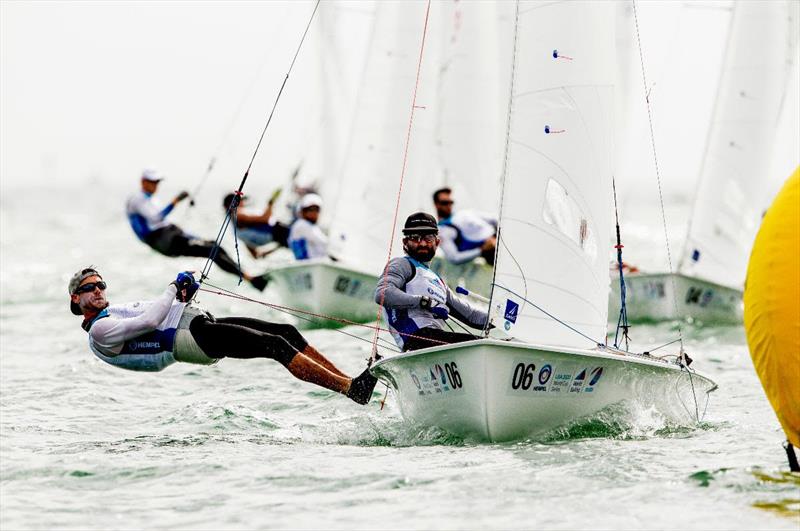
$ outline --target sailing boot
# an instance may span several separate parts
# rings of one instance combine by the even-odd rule
[[[264,274],[259,276],[255,276],[250,279],[250,282],[253,287],[260,291],[264,291],[267,286],[269,282],[270,278],[268,274]]]
[[[370,372],[368,367],[358,376],[352,379],[349,390],[347,391],[346,396],[359,404],[366,405],[370,399],[377,382],[377,379]]]

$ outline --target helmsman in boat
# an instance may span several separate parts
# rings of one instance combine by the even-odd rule
[[[384,317],[397,344],[404,351],[478,339],[476,335],[445,330],[445,322],[450,316],[475,329],[484,329],[488,319],[487,312],[474,308],[468,303],[457,297],[442,279],[427,266],[434,256],[439,242],[439,229],[435,217],[423,212],[419,212],[408,216],[403,229],[403,246],[406,256],[391,259],[379,281],[375,291],[375,300],[383,309]]]
[[[131,196],[126,203],[127,216],[132,229],[140,240],[161,254],[172,257],[179,256],[210,257],[216,244],[211,240],[205,240],[192,236],[176,225],[169,222],[166,218],[173,210],[175,206],[189,196],[188,192],[182,190],[165,208],[154,196],[163,177],[149,169],[144,171],[141,177],[141,191]],[[218,248],[212,259],[223,271],[241,276],[259,290],[263,291],[268,282],[265,276],[256,276],[240,271],[239,265],[222,248]]]
[[[322,206],[322,198],[314,193],[306,193],[300,200],[297,206],[298,219],[291,226],[288,238],[289,247],[293,252],[297,260],[303,260],[317,258],[323,258],[328,256],[328,238],[317,224]]]
[[[273,206],[281,192],[280,187],[271,195],[263,212],[255,213],[248,211],[248,196],[242,195],[237,205],[234,219],[237,227],[237,236],[245,245],[254,258],[261,258],[268,255],[279,247],[288,247],[288,239],[289,227],[273,219]],[[223,208],[228,212],[237,194],[229,193],[223,200]]]
[[[355,378],[350,378],[307,342],[293,326],[244,317],[217,318],[189,302],[199,286],[191,272],[181,272],[157,299],[109,306],[106,296],[107,284],[93,266],[77,271],[69,281],[70,309],[73,314],[83,316],[82,328],[89,334],[89,347],[98,358],[111,365],[128,370],[150,372],[159,371],[176,362],[210,365],[225,357],[240,359],[270,358],[278,362],[297,378],[345,395],[360,404],[368,403],[377,380],[366,370]]]
[[[433,201],[437,212],[439,229],[440,247],[448,261],[455,264],[460,264],[468,262],[480,256],[484,258],[489,265],[493,265],[496,245],[497,219],[487,215],[467,210],[461,210],[454,213],[453,208],[452,190],[448,188],[441,188],[433,193]]]

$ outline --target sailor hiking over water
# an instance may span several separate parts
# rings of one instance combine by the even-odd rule
[[[323,199],[318,195],[313,193],[308,193],[301,198],[298,204],[299,218],[292,224],[288,238],[288,243],[297,260],[302,260],[328,257],[328,238],[317,224]]]
[[[281,191],[279,187],[269,198],[266,209],[260,213],[252,213],[248,211],[248,197],[243,195],[236,208],[235,218],[237,229],[236,235],[246,246],[248,250],[254,258],[260,258],[268,255],[280,246],[288,248],[288,239],[289,227],[273,219],[273,206]],[[236,195],[235,193],[229,193],[223,200],[223,207],[227,212]],[[272,243],[278,244],[265,250],[261,248]]]
[[[480,213],[467,210],[463,210],[453,213],[454,202],[451,198],[452,190],[448,188],[442,188],[433,193],[433,200],[437,213],[440,232],[440,246],[447,260],[455,264],[463,264],[482,256],[489,265],[493,265],[496,245],[497,219]]]
[[[475,308],[455,295],[441,278],[428,267],[428,263],[434,256],[439,243],[437,222],[430,214],[419,212],[408,216],[403,231],[403,246],[406,256],[391,258],[375,289],[375,302],[383,305],[383,315],[398,346],[404,351],[415,350],[447,343],[454,343],[478,339],[475,335],[444,330],[444,323],[449,317],[453,317],[475,329],[484,329],[488,319],[488,313]]]
[[[181,272],[156,300],[109,305],[106,296],[107,284],[92,266],[74,273],[68,285],[71,313],[84,316],[82,327],[89,335],[89,347],[99,359],[118,368],[149,372],[160,371],[176,362],[210,365],[225,357],[240,359],[269,358],[281,363],[294,377],[345,395],[360,404],[368,403],[377,380],[366,369],[360,376],[351,379],[307,342],[293,326],[244,317],[215,318],[207,312],[189,303],[199,286],[190,272]]]
[[[126,206],[127,215],[132,229],[140,240],[161,254],[172,257],[177,256],[210,257],[215,246],[215,241],[199,239],[185,232],[179,227],[166,220],[176,205],[188,197],[188,192],[182,190],[165,208],[154,196],[162,179],[154,170],[144,170],[141,179],[141,191],[128,198]],[[222,248],[218,248],[212,259],[223,271],[239,276],[240,272],[239,266]],[[262,276],[254,276],[241,272],[242,277],[249,282],[259,291],[263,291],[267,284],[266,278]]]

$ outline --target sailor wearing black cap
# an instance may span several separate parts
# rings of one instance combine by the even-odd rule
[[[476,336],[465,333],[457,333],[444,330],[444,321],[451,316],[476,329],[483,329],[488,319],[487,313],[471,306],[456,296],[439,276],[428,267],[428,263],[434,256],[439,242],[437,220],[430,214],[419,212],[408,216],[403,231],[403,245],[406,256],[391,259],[375,290],[375,301],[383,307],[384,316],[396,342],[403,351],[414,350],[443,344],[474,340]]]
[[[214,318],[207,312],[189,303],[198,287],[191,272],[181,272],[156,300],[110,305],[106,298],[107,285],[95,268],[90,266],[75,273],[68,283],[71,313],[84,316],[82,327],[89,335],[89,347],[98,358],[111,365],[128,370],[149,372],[160,371],[176,362],[183,362],[208,365],[226,357],[242,359],[268,358],[280,362],[297,378],[343,394],[360,404],[367,404],[377,381],[367,370],[351,380],[318,351],[291,325],[243,317]]]

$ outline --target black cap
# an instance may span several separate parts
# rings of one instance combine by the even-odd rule
[[[402,232],[406,235],[411,234],[435,234],[439,231],[436,219],[430,214],[423,212],[418,212],[411,215],[407,218]]]

